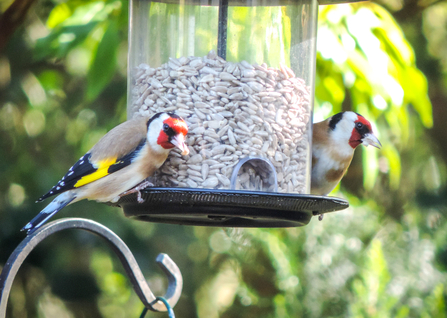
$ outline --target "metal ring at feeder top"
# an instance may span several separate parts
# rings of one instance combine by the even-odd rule
[[[234,168],[231,177],[230,182],[230,186],[232,190],[236,190],[236,184],[239,171],[243,165],[250,162],[251,161],[260,161],[268,165],[270,168],[274,178],[274,187],[273,191],[278,192],[277,172],[271,161],[265,158],[261,157],[255,157],[249,156],[240,160]]]

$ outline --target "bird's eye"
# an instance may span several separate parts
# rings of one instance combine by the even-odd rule
[[[356,124],[356,128],[359,129],[360,129],[364,126],[363,123],[359,122],[357,123]]]
[[[169,125],[165,123],[164,125],[163,123],[163,129],[166,133],[169,129]]]

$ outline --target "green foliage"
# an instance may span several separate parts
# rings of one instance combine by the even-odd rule
[[[361,274],[361,280],[359,279],[354,280],[353,285],[353,289],[356,299],[351,302],[351,309],[354,317],[396,317],[392,310],[398,301],[398,299],[387,294],[386,291],[386,287],[390,280],[390,276],[384,256],[380,241],[373,240],[370,248],[367,254],[367,258],[366,263]]]
[[[41,60],[50,56],[60,58],[65,57],[69,51],[85,41],[87,37],[97,24],[97,22],[91,22],[91,23],[79,25],[72,25],[60,27],[57,31],[53,32],[45,38],[42,38],[37,41],[35,49],[35,57],[37,60]]]
[[[434,123],[426,78],[416,64],[415,53],[400,27],[386,9],[372,2],[349,5],[320,6],[318,37],[315,114],[317,121],[344,109],[352,109],[371,119],[383,145],[383,149],[364,149],[357,154],[337,194],[347,198],[351,206],[348,210],[326,215],[322,223],[314,220],[304,228],[278,229],[223,229],[143,223],[124,218],[120,209],[90,202],[80,202],[64,210],[60,215],[95,219],[112,229],[129,245],[156,295],[165,294],[164,276],[153,263],[158,252],[167,252],[180,267],[184,278],[184,290],[175,311],[180,317],[445,317],[446,273],[445,177],[447,170],[445,161],[426,132]],[[17,231],[44,206],[32,202],[51,187],[74,161],[82,155],[108,130],[125,119],[126,79],[122,66],[126,61],[127,21],[127,1],[48,1],[37,4],[38,8],[0,56],[0,176],[0,255],[3,263],[24,236]],[[67,231],[49,239],[30,256],[25,267],[20,271],[11,294],[8,317],[138,317],[143,307],[127,279],[119,262],[107,246],[88,234]],[[299,14],[280,7],[239,7],[228,10],[233,22],[229,27],[230,35],[238,36],[237,45],[244,48],[246,36],[256,36],[260,45],[246,51],[271,63],[289,63],[290,56],[279,56],[278,52],[293,45],[293,32],[296,21],[286,19]],[[218,31],[215,23],[202,18],[197,21],[202,31],[195,39],[189,38],[181,21],[171,30],[161,30],[152,25],[148,31],[155,51],[157,41],[182,39],[181,51],[166,52],[165,56],[188,56],[188,43],[194,43],[194,52],[204,55],[217,44],[208,40]],[[265,26],[252,22],[253,28],[243,28],[254,12],[263,19],[284,19],[284,30],[272,30],[268,39],[261,38]],[[160,23],[176,17],[178,6],[151,1],[151,16]],[[81,276],[90,296],[82,301],[67,301],[66,296],[75,292],[74,286],[64,285],[61,280]],[[443,44],[431,30],[436,21],[424,21],[430,48],[442,60]],[[218,8],[183,6],[189,15],[208,17],[207,12]],[[237,47],[228,47],[228,60],[251,59],[240,55]],[[428,8],[425,20],[444,16]]]
[[[89,70],[87,77],[87,88],[86,97],[87,101],[92,101],[101,93],[107,84],[109,84],[111,78],[115,72],[116,64],[116,58],[119,40],[117,32],[117,26],[113,19],[110,23],[106,23],[104,27],[105,31],[94,55],[92,65]]]

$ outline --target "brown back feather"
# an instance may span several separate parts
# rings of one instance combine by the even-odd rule
[[[110,158],[120,158],[134,150],[140,143],[140,142],[146,138],[147,128],[146,124],[149,118],[144,117],[139,117],[127,121],[115,127],[111,130],[89,151],[92,155],[91,160],[94,162]]]

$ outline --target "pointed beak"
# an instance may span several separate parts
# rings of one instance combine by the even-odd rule
[[[369,133],[365,135],[362,140],[363,145],[367,146],[370,145],[379,149],[383,146],[381,144],[380,142],[374,134],[370,133]]]
[[[180,133],[171,138],[171,142],[174,146],[179,148],[182,152],[180,153],[183,155],[188,155],[189,153],[189,151],[188,147],[185,142],[185,138],[183,134],[181,133]]]

